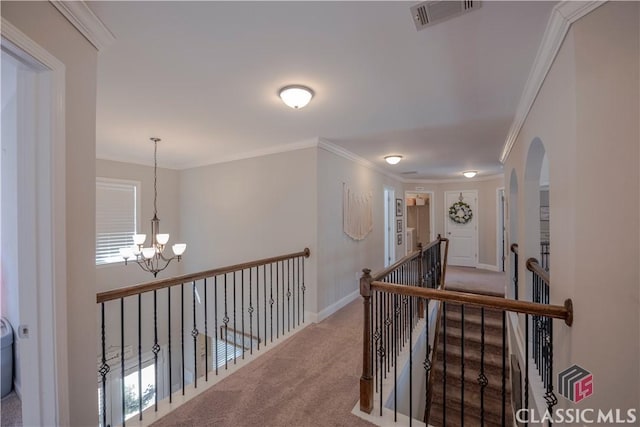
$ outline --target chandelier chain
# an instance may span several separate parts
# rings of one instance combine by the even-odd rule
[[[159,140],[156,137],[154,140],[154,217],[157,217],[157,163],[157,144]]]

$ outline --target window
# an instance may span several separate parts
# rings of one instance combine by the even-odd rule
[[[139,194],[140,182],[101,178],[96,178],[96,265],[108,264],[122,261],[119,251],[120,248],[131,246],[133,242],[133,235],[137,232],[139,220]]]

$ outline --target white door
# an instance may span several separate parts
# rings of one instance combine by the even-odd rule
[[[448,265],[475,267],[477,264],[478,238],[477,223],[478,223],[477,200],[477,191],[473,190],[466,190],[464,191],[449,191],[445,192],[445,231],[446,235],[449,239]],[[454,222],[449,216],[450,208],[459,201],[466,203],[471,208],[471,219],[465,224]]]

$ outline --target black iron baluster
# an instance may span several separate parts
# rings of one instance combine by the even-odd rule
[[[279,309],[279,281],[280,283],[279,276],[279,266],[277,261],[275,266],[276,274],[276,339],[280,338],[279,337],[280,320]]]
[[[488,380],[484,372],[485,346],[485,310],[483,306],[481,309],[481,359],[480,374],[478,378],[478,383],[480,384],[481,388],[480,406],[481,424],[483,427],[485,422],[484,397],[485,389],[488,384]]]
[[[378,364],[380,359],[378,350],[380,346],[381,332],[379,327],[380,323],[380,292],[374,292],[374,298],[370,298],[373,301],[372,308],[375,319],[372,319],[376,327],[373,336],[372,344],[373,348],[373,354],[375,354],[375,364],[373,365],[375,369],[374,375],[377,377],[379,375]],[[376,393],[378,390],[378,383],[379,382],[375,381]]]
[[[249,268],[249,306],[248,310],[249,316],[249,325],[250,347],[250,354],[253,354],[253,314],[254,310],[252,300],[253,302],[252,287],[253,282],[252,279],[252,270],[253,269]]]
[[[103,301],[101,304],[101,344],[102,352],[101,365],[99,369],[99,372],[102,378],[102,427],[107,427],[106,418],[106,376],[110,370],[110,366],[106,362],[106,344],[105,321],[105,304]]]
[[[218,367],[219,363],[218,358],[218,318],[217,314],[218,300],[217,281],[218,277],[217,274],[214,278],[214,333],[215,339],[214,343],[215,353],[215,374],[218,375]]]
[[[290,259],[287,259],[287,331],[290,332],[291,310],[291,297],[292,295],[290,287],[290,278],[291,274]]]
[[[384,302],[382,297],[381,292],[378,292],[379,296],[379,304],[378,308],[381,312],[379,318],[379,328],[381,335],[379,342],[380,343],[377,351],[380,364],[378,374],[379,379],[380,401],[380,416],[382,416],[383,402],[383,379],[384,359],[385,355],[384,340],[382,334],[384,333],[382,321],[383,317],[383,313],[382,311]]]
[[[465,332],[465,305],[461,303],[460,307],[461,313],[461,392],[460,419],[461,425],[464,425],[465,391]]]
[[[192,286],[192,297],[193,319],[193,327],[191,333],[193,338],[194,360],[194,365],[193,369],[194,375],[194,388],[197,388],[197,339],[199,332],[197,328],[196,321],[196,293],[197,291],[196,286],[196,282],[194,279]]]
[[[260,311],[259,288],[259,268],[257,265],[256,270],[256,315],[257,337],[257,346],[258,352],[260,349]]]
[[[501,411],[501,417],[502,425],[506,425],[506,326],[506,311],[502,311],[502,379]]]
[[[209,337],[208,334],[208,327],[207,292],[207,278],[204,278],[204,320],[205,340],[204,338],[205,344],[205,382],[208,382],[208,378],[209,364],[208,355],[209,345],[207,341]]]
[[[446,313],[447,303],[444,301],[442,301],[442,316],[443,316],[441,320],[443,329],[441,333],[443,346],[443,394],[442,401],[443,409],[442,420],[443,426],[446,426],[446,409],[447,373],[447,362],[446,358],[447,352],[447,317]]]
[[[525,313],[525,373],[524,396],[524,409],[529,409],[529,357],[529,341],[530,337],[529,330],[529,315]],[[529,418],[528,411],[526,411],[527,415],[527,421],[525,422],[525,426],[528,426],[528,422]]]
[[[273,292],[273,263],[271,263],[270,266],[270,301],[269,299],[270,305],[270,330],[271,342],[273,342],[273,307],[274,303]],[[276,314],[277,316],[277,311]]]
[[[181,355],[182,377],[182,394],[184,397],[185,391],[185,361],[184,338],[184,284],[181,284]]]
[[[126,424],[125,418],[126,414],[125,395],[125,346],[124,323],[124,298],[120,298],[121,324],[121,348],[120,352],[121,372],[121,389],[122,421],[122,425],[125,426]]]
[[[224,335],[223,340],[225,347],[225,370],[229,369],[228,368],[228,363],[229,359],[228,354],[228,344],[229,346],[228,337],[228,324],[230,320],[228,316],[227,291],[227,275],[225,272],[224,277],[224,311],[225,313],[223,319],[224,327],[225,331]]]
[[[263,314],[264,318],[264,345],[266,348],[267,344],[267,317],[266,319],[267,313],[267,302],[266,298],[267,294],[266,289],[266,276],[267,264],[263,265],[263,304],[264,310]]]
[[[158,354],[161,348],[158,342],[157,314],[157,290],[154,290],[153,295],[153,306],[154,340],[154,344],[152,350],[154,354],[154,386],[155,400],[154,404],[155,408],[156,413],[158,409],[158,396],[159,392],[158,387]]]
[[[242,331],[241,340],[242,354],[241,356],[243,360],[245,357],[245,341],[246,337],[245,332],[245,321],[244,298],[244,270],[242,270],[241,273],[241,327]],[[234,331],[234,334],[237,335],[237,331]]]
[[[298,327],[300,324],[300,271],[301,257],[296,258],[297,264],[297,276],[296,285],[298,289],[298,295],[297,306],[298,308],[297,321]]]
[[[425,328],[425,340],[426,346],[425,359],[423,363],[423,366],[425,370],[425,408],[428,409],[429,408],[429,404],[428,400],[429,396],[429,388],[428,386],[430,379],[432,365],[431,360],[431,350],[429,330],[429,319],[430,315],[429,304],[430,302],[427,298],[426,303]],[[428,420],[429,419],[425,419],[425,424],[429,425]]]
[[[519,292],[518,287],[519,286],[518,279],[519,272],[518,271],[518,253],[514,251],[514,297],[517,301]]]
[[[413,403],[413,389],[412,385],[413,371],[412,367],[413,363],[412,333],[412,331],[409,331],[409,427],[412,427],[413,413],[412,407]],[[409,305],[410,317],[413,317],[414,297],[410,297]],[[407,298],[406,296],[403,298]]]
[[[301,257],[302,275],[302,285],[301,289],[302,291],[302,321],[304,324],[305,320],[305,293],[306,289],[305,282],[305,259]]]
[[[141,294],[138,294],[138,400],[139,416],[139,420],[142,420],[142,358],[142,335],[141,328],[142,324],[141,311]]]
[[[237,362],[237,327],[236,304],[236,272],[234,271],[232,276],[233,280],[233,317],[234,315],[233,324],[233,332],[234,338],[233,336],[234,344],[233,350],[234,362],[234,366]]]
[[[171,346],[172,342],[171,337],[171,287],[167,287],[167,309],[168,313],[167,320],[168,342],[168,369],[169,373],[168,377],[169,381],[169,402],[172,403],[172,394],[173,390],[172,385],[172,357]]]
[[[397,365],[398,347],[396,344],[398,328],[399,317],[398,296],[397,294],[392,295],[394,307],[393,338],[393,355],[394,377],[394,421],[397,422]]]

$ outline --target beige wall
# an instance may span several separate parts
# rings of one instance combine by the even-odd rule
[[[100,177],[131,180],[140,182],[141,201],[140,232],[147,234],[147,240],[150,234],[150,221],[153,216],[153,167],[97,159],[96,164],[96,176]],[[158,168],[158,215],[162,232],[170,233],[168,252],[172,254],[170,247],[173,243],[181,242],[180,230],[179,183],[179,171],[168,169]],[[133,263],[127,266],[122,263],[96,266],[96,290],[99,292],[153,280],[153,276]],[[158,275],[158,279],[175,276],[182,273],[182,263],[172,262],[168,268]]]
[[[559,397],[559,407],[636,409],[640,400],[640,343],[638,336],[640,306],[639,241],[640,230],[638,208],[639,128],[639,41],[640,5],[635,2],[606,4],[573,24],[504,167],[508,175],[514,168],[518,178],[518,198],[508,202],[517,204],[521,259],[536,255],[536,237],[530,232],[537,220],[537,212],[527,212],[537,194],[537,187],[525,180],[528,148],[537,137],[543,143],[549,160],[551,236],[551,303],[561,304],[565,298],[572,298],[575,311],[575,325],[570,328],[559,322],[554,322],[554,368],[556,373],[575,363],[592,372],[594,377],[594,394],[576,406]],[[520,277],[529,277],[521,266]]]
[[[6,2],[2,3],[2,16],[66,65],[65,117],[66,147],[66,211],[68,348],[70,423],[75,426],[96,424],[97,405],[95,353],[84,350],[96,347],[97,329],[95,322],[95,174],[95,143],[97,54],[95,48],[75,30],[49,2]]]
[[[311,256],[306,262],[307,288],[306,310],[316,312],[315,282],[317,257],[316,246],[317,198],[316,148],[300,150],[202,167],[180,171],[180,213],[181,232],[183,239],[188,245],[183,262],[184,273],[194,272],[277,255],[301,251],[306,247],[311,248]]]
[[[362,268],[369,268],[374,272],[384,268],[384,186],[394,187],[396,198],[403,198],[402,185],[397,181],[389,178],[369,168],[318,147],[318,267],[318,313],[359,289],[359,282],[356,273],[361,274]],[[353,191],[363,193],[371,191],[373,195],[373,230],[364,240],[356,241],[347,236],[343,231],[343,183],[347,183]],[[404,257],[404,240],[402,245],[396,247],[396,258]],[[395,221],[392,234],[395,240]]]
[[[497,189],[504,187],[504,181],[502,177],[488,180],[474,180],[446,183],[412,183],[404,185],[404,191],[415,191],[419,188],[434,192],[434,207],[435,235],[441,234],[445,238],[445,220],[447,220],[445,202],[445,192],[450,191],[477,190],[478,194],[478,244],[479,250],[477,263],[488,266],[497,266],[497,244],[496,240],[497,230]]]

